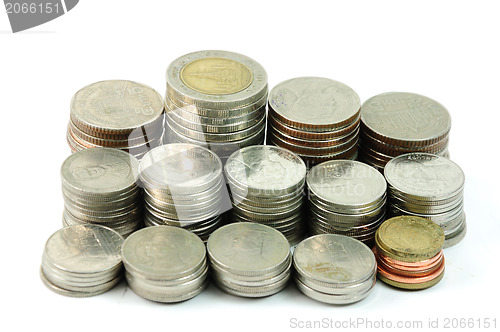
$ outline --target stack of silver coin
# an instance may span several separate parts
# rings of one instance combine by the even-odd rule
[[[40,274],[43,283],[51,290],[59,294],[74,297],[87,297],[97,295],[109,291],[121,280],[123,273],[121,250],[123,239],[118,233],[106,227],[88,224],[90,225],[74,225],[63,228],[54,233],[47,241],[43,253]]]
[[[237,222],[256,222],[270,226],[282,232],[292,245],[297,243],[304,237],[305,225],[303,218],[303,203],[305,199],[304,190],[306,171],[305,163],[295,154],[283,148],[272,146],[255,145],[243,148],[230,156],[225,165],[224,170],[229,187],[233,206],[230,218]]]
[[[207,284],[207,275],[208,269],[205,246],[202,240],[194,234],[181,228],[170,226],[157,226],[146,228],[136,232],[126,239],[122,248],[123,263],[126,271],[125,275],[130,289],[139,296],[152,301],[168,303],[184,301],[192,298],[202,292]]]
[[[392,92],[378,95],[367,100],[361,108],[360,159],[382,171],[388,161],[399,155],[414,152],[423,152],[449,157],[448,148],[449,134],[451,127],[451,119],[447,109],[437,102],[427,97],[412,93],[400,92]]]
[[[225,292],[234,295],[245,297],[261,297],[273,295],[285,288],[289,280],[291,272],[291,253],[288,241],[281,233],[270,227],[255,223],[242,222],[225,225],[214,232],[210,237],[207,243],[207,248],[213,279],[219,288]]]
[[[312,299],[329,304],[347,304],[356,302],[365,298],[371,293],[376,281],[377,264],[373,253],[366,245],[359,241],[342,235],[334,234],[321,234],[304,239],[295,249],[293,256],[293,265],[296,271],[294,278],[299,290]]]
[[[193,144],[177,143],[172,143],[155,148],[143,157],[139,166],[140,178],[144,187],[145,213],[144,219],[146,226],[169,225],[183,227],[195,233],[205,240],[222,222],[222,213],[230,208],[230,203],[222,172],[222,164],[217,155],[205,148]]]
[[[107,147],[120,149],[130,153],[139,159],[150,149],[162,144],[164,128],[164,102],[160,94],[150,87],[139,83],[123,80],[109,80],[95,83],[84,87],[75,94],[71,102],[71,109],[67,135],[67,140],[72,152],[95,147]]]
[[[336,159],[355,159],[357,155],[357,147],[359,132],[360,110],[360,99],[354,90],[342,83],[330,79],[317,77],[299,77],[282,82],[271,90],[269,98],[269,114],[267,142],[287,149],[301,156],[309,168],[313,165],[324,161]]]
[[[460,242],[466,236],[466,216],[464,210],[464,189],[465,177],[461,168],[454,162],[444,157],[423,153],[412,153],[399,156],[387,163],[384,170],[385,177],[388,183],[388,212],[391,216],[410,215],[422,217],[433,221],[443,229],[445,236],[444,249]]]
[[[63,163],[61,170],[62,190],[64,201],[63,226],[81,224],[98,224],[110,227],[125,237],[143,226],[142,189],[137,185],[138,175],[138,162],[135,157],[126,152],[117,149],[105,148],[93,148],[79,151],[69,156]]]
[[[224,161],[232,153],[242,147],[263,143],[265,134],[266,116],[266,106],[268,89],[266,72],[262,66],[252,59],[240,54],[224,51],[200,51],[182,56],[171,63],[167,70],[166,79],[167,83],[166,100],[168,110],[166,118],[168,130],[166,138],[168,142],[192,143],[204,146],[213,151]]]
[[[309,194],[309,226],[312,234],[321,234],[328,233],[346,235],[359,240],[371,246],[378,226],[385,220],[386,206],[386,192],[387,186],[383,175],[373,167],[357,161],[343,160],[334,160],[321,163],[313,167],[308,173],[306,182]]]

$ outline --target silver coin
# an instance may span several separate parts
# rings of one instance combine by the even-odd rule
[[[221,289],[229,294],[235,295],[243,297],[249,297],[253,298],[270,296],[279,292],[285,288],[290,278],[290,272],[288,272],[283,274],[283,276],[280,275],[278,280],[271,284],[254,286],[242,285],[239,283],[232,282],[225,279],[217,278],[216,274],[216,283],[219,287]]]
[[[465,218],[464,218],[460,226],[455,232],[450,234],[446,237],[444,242],[443,249],[448,248],[457,244],[463,240],[467,232],[467,226]]]

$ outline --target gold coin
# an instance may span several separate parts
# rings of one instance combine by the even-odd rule
[[[404,215],[387,219],[378,229],[375,237],[377,248],[384,252],[388,257],[405,262],[417,262],[432,258],[442,249],[445,237],[443,230],[435,223],[427,219],[421,217]]]
[[[180,77],[183,83],[191,89],[205,94],[214,95],[225,95],[239,92],[249,87],[253,80],[253,75],[251,71],[248,67],[241,63],[230,59],[218,57],[208,57],[192,61],[183,67],[180,72]]]

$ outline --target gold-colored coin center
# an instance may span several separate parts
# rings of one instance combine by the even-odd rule
[[[249,68],[243,64],[230,59],[217,57],[208,57],[193,61],[184,66],[180,72],[180,77],[183,83],[190,88],[199,92],[211,95],[225,95],[239,92],[247,88],[253,82],[253,75]]]

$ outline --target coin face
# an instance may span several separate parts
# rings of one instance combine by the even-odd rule
[[[332,128],[341,127],[353,121],[360,110],[360,101],[357,93],[344,84],[330,79],[317,77],[300,77],[285,81],[279,84],[270,91],[269,104],[273,111],[277,113],[281,120],[298,127],[304,126],[317,126],[332,125]]]
[[[359,241],[346,236],[334,234],[322,234],[310,237],[304,240],[295,248],[293,258],[294,265],[298,273],[308,278],[324,283],[333,284],[331,283],[347,284],[363,282],[373,274],[376,267],[376,263],[375,258],[371,250],[365,245]]]
[[[46,242],[44,254],[51,264],[64,271],[75,273],[92,273],[103,272],[114,268],[121,263],[121,255],[120,251],[124,239],[116,232],[108,228],[98,225],[88,224],[86,225],[76,225],[65,227],[53,234]]]
[[[273,190],[280,190],[294,187],[300,184],[304,180],[306,173],[306,167],[304,162],[299,157],[287,150],[279,147],[269,146],[250,146],[241,149],[232,154],[227,161],[225,167],[225,171],[227,176],[240,185],[256,189]]]
[[[390,186],[394,187],[395,189],[408,195],[420,197],[438,198],[442,197],[444,198],[452,196],[464,187],[465,175],[459,166],[447,158],[431,154],[421,153],[411,153],[396,157],[387,163],[384,170],[384,174]]]
[[[122,250],[123,261],[127,270],[130,269],[147,276],[158,276],[162,278],[169,277],[176,278],[188,275],[201,266],[205,259],[205,247],[202,240],[194,234],[184,229],[173,226],[155,226],[142,229],[133,233],[125,240]]]
[[[91,128],[98,130],[104,130],[108,129],[121,130],[134,129],[148,124],[153,122],[160,117],[164,110],[164,103],[162,97],[153,89],[145,85],[131,81],[123,80],[109,80],[95,83],[87,86],[78,91],[74,96],[71,102],[71,112],[78,127]]]
[[[377,95],[367,100],[361,107],[361,121],[372,133],[376,133],[384,138],[410,141],[429,140],[441,138],[448,133],[451,127],[451,118],[446,108],[437,102],[427,97],[412,93],[402,92],[393,92]]]
[[[386,190],[386,182],[383,176],[374,168],[360,162],[347,160],[333,160],[314,166],[309,172],[307,176],[307,185],[313,194],[325,201],[340,205],[353,207],[373,204],[385,194]]]
[[[180,73],[181,80],[190,88],[199,92],[212,95],[223,95],[236,93],[242,91],[250,85],[253,79],[252,71],[242,63],[227,58],[217,57],[208,57],[193,61],[184,66]]]
[[[120,191],[128,188],[136,182],[138,175],[138,162],[133,156],[121,150],[109,148],[93,148],[79,151],[68,157],[64,162],[61,168],[61,176],[63,183],[79,191],[98,194],[110,193]]]

